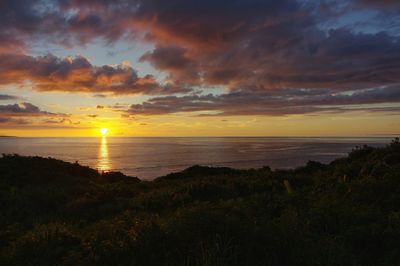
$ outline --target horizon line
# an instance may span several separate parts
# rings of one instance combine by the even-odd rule
[[[256,135],[252,136],[244,135],[235,135],[231,136],[231,135],[224,136],[220,135],[200,136],[189,136],[185,135],[179,136],[16,136],[0,135],[0,138],[104,138],[102,137],[111,138],[383,138],[396,137],[400,137],[400,133],[396,134],[385,134],[363,135],[337,135],[339,136],[331,135],[326,135],[328,136],[320,135],[274,135],[270,136],[266,135]]]

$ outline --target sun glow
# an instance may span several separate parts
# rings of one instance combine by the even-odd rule
[[[100,128],[100,132],[102,136],[106,136],[108,133],[108,128]]]

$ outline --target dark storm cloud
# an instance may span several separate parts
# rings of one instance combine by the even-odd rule
[[[0,4],[0,52],[4,48],[10,48],[6,50],[14,50],[18,48],[25,48],[29,46],[29,42],[40,39],[68,46],[73,46],[77,44],[84,44],[98,37],[101,37],[108,41],[115,41],[125,34],[119,23],[109,23],[116,17],[116,13],[111,12],[107,6],[96,5],[97,7],[85,5],[82,0],[80,6],[72,5],[72,1],[56,0],[3,0]],[[14,46],[9,45],[9,39],[12,39]],[[10,36],[6,39],[2,36]],[[91,3],[95,4],[95,0]]]
[[[68,121],[69,114],[54,113],[42,110],[37,106],[31,103],[27,102],[22,102],[20,103],[11,104],[5,105],[0,105],[0,123],[9,126],[22,126],[31,125],[35,124],[34,120],[38,118],[46,118],[45,122],[48,121]]]
[[[382,8],[387,8],[400,7],[400,2],[397,0],[357,0],[356,2],[363,5],[375,7]]]
[[[39,91],[87,92],[106,92],[116,94],[161,94],[181,92],[187,91],[187,89],[167,84],[161,85],[150,75],[139,77],[134,69],[128,65],[124,64],[113,66],[108,65],[98,66],[92,65],[84,56],[69,57],[61,59],[51,55],[36,57],[14,54],[0,54],[0,84],[22,84],[26,81],[32,82],[33,88]]]
[[[309,1],[284,0],[280,1],[264,0],[200,0],[122,0],[112,1],[94,0],[86,1],[70,0],[48,1],[7,0],[0,3],[0,53],[9,53],[0,57],[0,80],[3,84],[32,82],[34,89],[41,91],[57,91],[126,94],[158,94],[187,93],[192,85],[202,88],[218,86],[229,90],[222,96],[209,96],[158,97],[136,106],[130,111],[147,114],[159,114],[190,111],[214,111],[226,114],[279,114],[312,112],[329,109],[327,104],[344,105],[373,103],[398,102],[396,84],[400,83],[400,36],[398,19],[400,12],[397,0]],[[99,38],[111,43],[121,39],[136,41],[142,38],[154,45],[154,49],[143,55],[140,60],[167,74],[168,83],[161,85],[150,75],[139,77],[133,68],[125,65],[111,66],[94,66],[84,57],[58,59],[53,56],[33,57],[21,54],[31,42],[39,39],[68,46],[84,45]],[[373,28],[353,28],[351,12],[357,12],[357,19],[361,21],[367,11],[374,11],[386,24],[375,23]],[[327,20],[336,22],[335,26],[327,26]],[[391,98],[386,95],[389,91],[395,95]],[[252,107],[244,108],[252,102],[256,103]],[[334,107],[339,111],[344,108]]]
[[[1,94],[0,95],[0,100],[16,100],[20,98],[18,97],[13,95]]]
[[[154,64],[157,68],[164,69],[178,69],[185,68],[190,66],[190,60],[185,57],[185,49],[179,47],[173,46],[168,47],[157,47],[153,52],[149,52],[142,56],[141,59],[143,61],[149,61]]]
[[[219,95],[195,95],[180,97],[172,96],[152,98],[141,104],[132,105],[126,112],[135,115],[161,115],[182,112],[189,112],[212,111],[211,115],[275,115],[304,114],[316,112],[342,112],[356,110],[368,110],[367,104],[394,103],[400,103],[400,92],[399,87],[378,88],[354,91],[350,91],[343,93],[337,93],[333,90],[329,91],[323,90],[319,91],[309,90],[303,90],[301,94],[296,90],[291,89],[268,92],[260,92],[256,93],[244,92],[236,92]],[[398,111],[400,108],[386,107],[375,108],[376,111],[384,111],[389,112]]]
[[[35,116],[52,115],[56,115],[56,114],[40,110],[40,108],[30,103],[26,102],[23,102],[18,104],[0,105],[0,114],[4,115],[15,116]]]
[[[171,77],[176,83],[180,83],[183,81],[196,81],[197,84],[200,80],[199,69],[196,63],[185,55],[186,49],[176,46],[159,46],[151,52],[146,52],[140,59],[141,62],[146,61],[150,62],[154,67],[160,70],[169,72]]]
[[[71,124],[69,125],[74,124],[80,124],[77,122],[72,122],[72,120],[67,118],[49,118],[51,119],[46,119],[42,121],[43,123],[48,124]]]
[[[199,86],[223,85],[233,89],[269,89],[289,87],[329,88],[358,87],[362,88],[399,82],[400,41],[398,37],[390,35],[383,30],[377,33],[356,33],[348,28],[333,29],[327,32],[320,30],[313,15],[297,1],[217,1],[176,1],[142,1],[131,21],[132,26],[148,31],[148,40],[158,44],[154,50],[144,55],[141,60],[150,62],[157,69],[168,72],[174,81]]]
[[[30,121],[25,119],[18,119],[7,117],[1,117],[0,115],[0,124],[15,125],[26,125],[30,123]]]

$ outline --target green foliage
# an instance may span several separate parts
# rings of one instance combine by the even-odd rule
[[[223,265],[400,265],[400,139],[395,139],[391,144],[383,148],[359,147],[352,151],[347,158],[338,159],[327,165],[310,161],[306,166],[291,170],[272,170],[268,167],[249,170],[240,170],[195,166],[178,173],[171,174],[151,182],[146,182],[118,173],[100,173],[90,168],[49,158],[25,157],[4,154],[0,161],[0,265]]]

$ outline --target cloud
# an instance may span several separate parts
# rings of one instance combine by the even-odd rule
[[[16,100],[20,98],[17,96],[4,94],[0,94],[0,100]]]
[[[376,8],[376,7],[381,8],[387,8],[400,7],[400,5],[399,1],[395,0],[356,0],[356,2],[362,5],[369,6]]]
[[[362,88],[399,82],[398,72],[399,68],[400,44],[398,36],[390,35],[385,28],[367,32],[357,32],[348,27],[333,27],[329,30],[321,28],[321,17],[316,18],[320,5],[307,5],[300,1],[289,0],[279,1],[268,1],[244,0],[235,2],[224,0],[216,2],[210,0],[200,1],[141,1],[120,1],[109,3],[102,1],[91,1],[85,4],[73,1],[69,6],[83,10],[101,10],[98,14],[107,17],[118,11],[118,16],[112,23],[114,29],[119,27],[146,34],[146,40],[155,44],[155,49],[143,55],[140,61],[147,61],[156,68],[169,74],[168,79],[175,84],[186,84],[192,86],[225,86],[232,90],[243,89],[253,90],[258,89],[277,89],[289,87],[300,88]],[[392,5],[395,1],[378,1],[364,0],[359,3],[381,6]],[[355,7],[352,1],[343,1],[342,5]]]
[[[99,98],[107,98],[107,95],[103,94],[95,94],[92,96]]]
[[[393,0],[316,1],[274,0],[203,1],[187,0],[118,0],[114,1],[92,0],[88,1],[68,0],[51,1],[41,0],[6,0],[0,7],[0,83],[5,84],[31,85],[36,91],[88,92],[103,96],[110,94],[122,95],[127,94],[168,95],[186,92],[186,96],[157,97],[134,106],[129,112],[147,114],[161,114],[178,112],[209,111],[225,114],[282,114],[348,110],[347,105],[397,102],[397,96],[390,98],[386,94],[400,83],[400,25],[398,18],[400,11],[399,1]],[[122,39],[129,42],[146,41],[155,48],[141,56],[140,61],[149,63],[155,68],[167,74],[166,82],[161,84],[151,75],[139,76],[131,66],[125,64],[97,66],[92,64],[84,56],[70,57],[61,59],[51,55],[36,57],[25,54],[31,43],[48,42],[70,47],[90,44],[99,38],[110,44]],[[218,87],[227,89],[224,95],[192,95],[191,87],[203,89]],[[344,107],[328,107],[329,103]]]
[[[171,94],[179,92],[186,92],[187,90],[170,84],[160,85],[153,76],[149,75],[139,77],[134,69],[128,65],[124,63],[114,66],[109,65],[97,66],[92,65],[84,56],[68,57],[61,59],[50,54],[45,56],[35,57],[26,55],[8,54],[0,54],[0,84],[23,84],[27,81],[31,82],[34,89],[38,91],[86,92],[122,94]]]
[[[112,105],[98,105],[97,104],[96,109],[106,109],[117,110],[121,110],[125,109],[130,106],[130,104],[124,103],[116,103]]]
[[[159,46],[151,52],[146,52],[140,59],[141,62],[147,61],[151,63],[154,67],[160,70],[167,71],[170,75],[170,79],[173,79],[175,83],[179,83],[194,84],[198,83],[200,76],[198,67],[196,63],[188,58],[185,54],[187,52],[184,48],[176,46]]]
[[[0,105],[0,123],[9,126],[18,126],[33,125],[41,118],[46,118],[45,122],[48,121],[67,121],[69,115],[60,113],[54,113],[42,110],[37,106],[31,103],[27,102],[23,102],[19,103],[4,105]]]
[[[270,26],[254,25],[255,29],[252,35],[243,35],[241,39],[235,40],[229,43],[221,43],[217,51],[196,47],[187,49],[184,54],[176,54],[174,58],[179,58],[180,65],[171,60],[166,49],[156,48],[153,52],[145,54],[141,59],[147,61],[160,70],[169,72],[174,81],[178,82],[184,79],[188,84],[203,86],[226,86],[232,90],[242,89],[255,90],[260,89],[264,90],[286,88],[362,88],[383,85],[388,85],[400,82],[400,39],[383,32],[374,34],[366,33],[354,33],[347,29],[339,29],[331,30],[326,34],[311,26],[305,26],[303,21],[294,19],[293,22],[283,22]]]
[[[77,57],[70,60],[77,65],[82,64],[79,71],[61,59],[57,59],[50,56],[38,58],[19,58],[23,60],[55,66],[55,71],[45,71],[38,76],[31,75],[38,90],[88,91],[98,93],[110,92],[117,94],[169,94],[188,91],[188,86],[225,86],[230,89],[266,90],[291,87],[296,88],[361,88],[399,83],[400,40],[398,36],[390,35],[385,28],[368,32],[357,32],[346,26],[322,30],[320,25],[333,16],[337,21],[344,12],[327,12],[323,17],[319,16],[323,6],[338,10],[343,6],[353,10],[358,5],[374,8],[378,7],[397,6],[398,0],[377,1],[369,0],[343,1],[339,4],[335,1],[314,2],[289,0],[277,1],[241,0],[232,2],[227,0],[215,1],[173,0],[166,2],[161,0],[73,1],[8,1],[0,7],[1,13],[6,14],[0,21],[0,36],[12,43],[19,43],[10,36],[18,36],[22,40],[35,36],[72,46],[86,44],[100,37],[110,43],[123,39],[137,41],[143,34],[146,40],[155,44],[155,49],[143,55],[140,60],[147,61],[156,68],[169,74],[167,85],[159,85],[151,75],[139,77],[133,69],[127,66],[92,66],[85,58]],[[58,67],[71,69],[71,80],[57,74]]]
[[[30,121],[25,119],[18,119],[7,117],[1,117],[0,115],[0,124],[15,125],[26,125],[30,123]]]
[[[47,119],[43,121],[44,123],[49,124],[61,124],[65,123],[72,124],[72,121],[70,119],[64,118],[58,119],[50,118],[52,119]]]
[[[3,0],[0,5],[0,14],[2,14],[0,21],[0,52],[7,52],[24,51],[29,48],[29,43],[36,41],[47,42],[71,47],[77,45],[84,45],[93,40],[100,37],[109,42],[116,40],[127,34],[121,27],[120,21],[116,13],[110,12],[113,5],[106,7],[107,3],[103,2],[104,6],[99,2],[97,5],[95,1],[87,1],[87,4],[83,2],[79,3],[75,1],[53,0]],[[118,23],[109,23],[115,19]]]
[[[394,87],[376,88],[338,93],[334,91],[320,90],[303,90],[301,91],[290,89],[276,91],[252,93],[245,91],[235,92],[219,95],[207,94],[209,95],[195,95],[179,97],[173,96],[151,98],[147,101],[141,104],[134,104],[125,112],[134,115],[162,115],[176,113],[204,112],[199,115],[220,115],[224,116],[239,115],[279,115],[302,114],[321,112],[340,112],[364,110],[391,112],[400,110],[391,106],[373,108],[367,105],[386,103],[400,103],[400,91],[398,86]]]
[[[4,114],[12,116],[37,116],[54,115],[58,115],[56,114],[45,111],[40,110],[39,107],[27,102],[23,102],[18,104],[0,105],[0,114]]]

